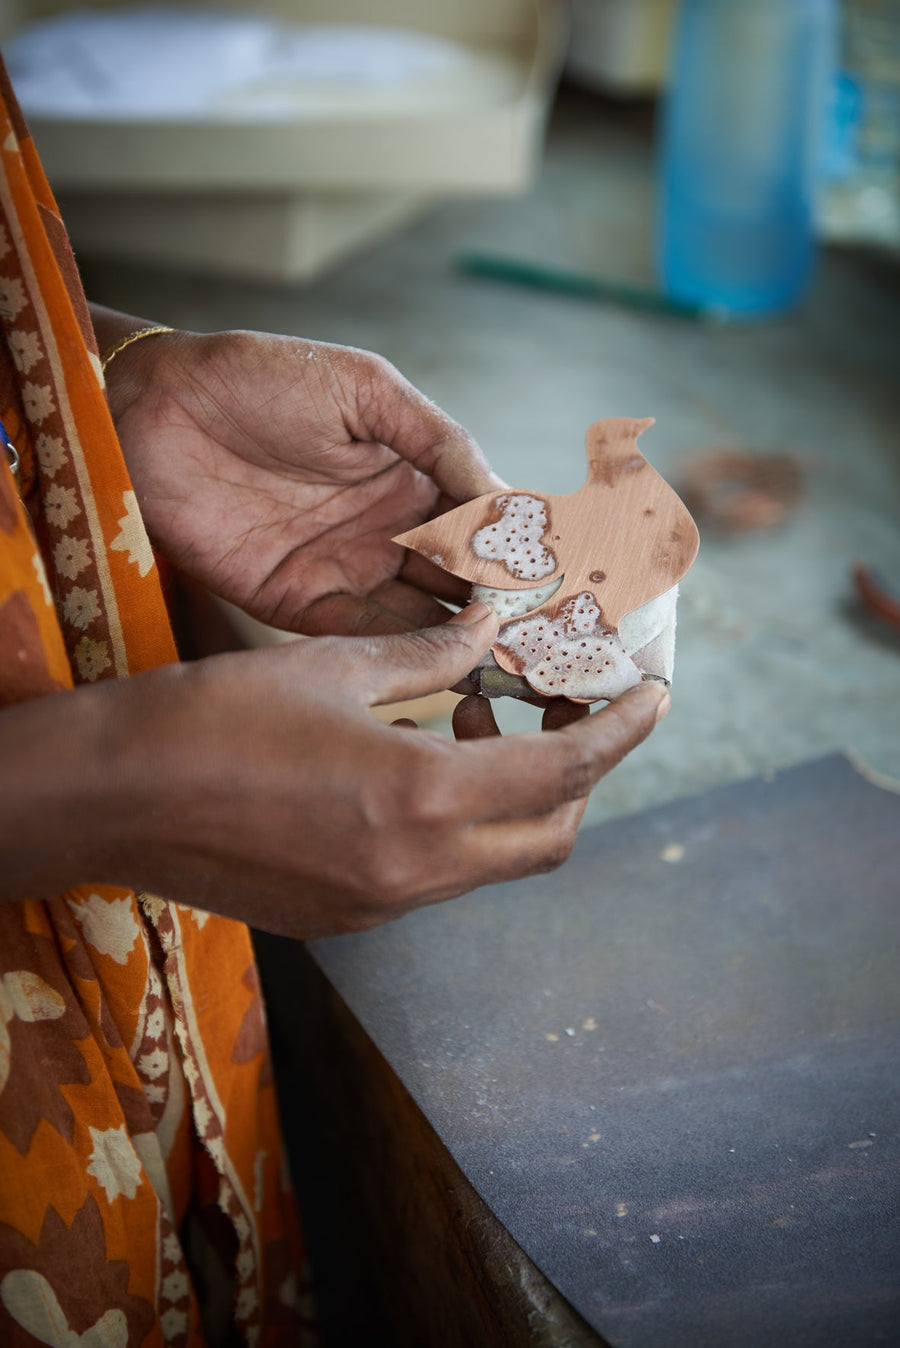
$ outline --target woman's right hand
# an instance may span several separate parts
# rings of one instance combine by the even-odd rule
[[[647,735],[669,702],[659,684],[644,684],[592,715],[550,707],[547,731],[497,737],[484,704],[470,700],[459,709],[459,741],[373,718],[370,708],[452,687],[487,652],[497,633],[497,617],[477,604],[444,624],[412,633],[368,638],[321,637],[174,666],[17,705],[0,712],[0,775],[10,778],[0,893],[4,898],[47,897],[84,882],[120,884],[296,937],[315,937],[368,928],[415,908],[491,883],[552,869],[567,858],[591,787]]]

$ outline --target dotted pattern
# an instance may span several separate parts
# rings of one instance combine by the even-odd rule
[[[472,537],[472,549],[478,557],[503,563],[514,578],[537,581],[555,572],[557,563],[553,552],[541,543],[541,539],[548,527],[545,502],[524,493],[500,495],[493,504],[501,513],[500,519],[479,529]]]
[[[562,696],[582,701],[612,700],[642,680],[641,673],[625,651],[616,631],[604,625],[600,609],[591,593],[586,591],[566,599],[553,614],[541,613],[503,628],[494,649],[501,652],[537,693],[546,696]]]
[[[540,607],[555,594],[562,584],[564,576],[543,586],[525,590],[507,590],[478,585],[472,585],[471,602],[482,602],[486,604],[503,619],[509,619],[520,616]]]

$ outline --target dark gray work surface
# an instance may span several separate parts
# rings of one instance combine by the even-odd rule
[[[756,778],[582,833],[572,860],[558,874],[492,888],[366,934],[312,945],[314,957],[404,1083],[470,1180],[534,1262],[613,1348],[859,1347],[900,1343],[900,796],[870,784],[839,756],[762,780]]]

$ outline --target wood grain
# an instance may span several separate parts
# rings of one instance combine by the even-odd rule
[[[695,558],[699,543],[697,528],[685,505],[640,452],[636,440],[654,419],[611,418],[593,423],[586,435],[588,475],[585,485],[576,493],[556,497],[532,490],[495,492],[478,498],[394,539],[399,544],[419,552],[443,568],[474,583],[509,590],[530,589],[564,575],[560,596],[587,591],[594,596],[607,626],[616,630],[622,617],[671,588],[686,573]],[[522,531],[528,508],[508,504],[515,497],[532,500],[545,511],[546,525],[537,542]],[[499,549],[517,549],[516,562],[477,554],[476,536],[494,527]],[[516,574],[516,565],[543,568],[539,574]]]

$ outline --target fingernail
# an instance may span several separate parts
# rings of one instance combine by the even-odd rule
[[[482,621],[486,616],[492,612],[489,606],[479,601],[470,604],[456,615],[454,620],[456,625],[470,625]]]
[[[665,692],[663,696],[661,697],[656,710],[656,716],[655,718],[657,723],[665,717],[671,706],[671,698],[668,692]]]

